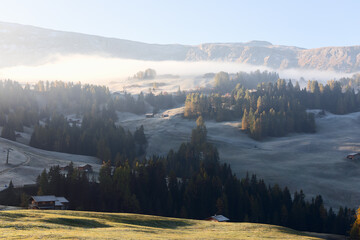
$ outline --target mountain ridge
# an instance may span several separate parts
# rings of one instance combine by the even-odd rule
[[[244,43],[204,43],[196,45],[168,44],[152,44],[129,40],[97,36],[81,33],[60,31],[20,24],[0,22],[0,53],[2,57],[0,61],[0,67],[8,67],[20,65],[37,65],[46,63],[53,60],[55,55],[66,55],[75,54],[96,55],[108,57],[154,61],[211,61],[234,62],[242,63],[273,68],[273,70],[294,68],[323,70],[324,71],[330,70],[349,73],[360,71],[360,45],[339,47],[326,47],[307,49],[294,46],[274,45],[269,42],[256,40]]]

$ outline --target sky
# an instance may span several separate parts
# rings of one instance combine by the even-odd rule
[[[0,0],[0,21],[24,24],[59,30],[75,32],[132,40],[150,43],[170,44],[174,43],[194,45],[202,43],[219,42],[247,42],[253,40],[259,40],[268,41],[277,45],[286,45],[307,48],[314,48],[328,46],[339,46],[360,45],[360,14],[358,14],[360,7],[360,0],[303,0],[299,1],[279,0],[218,0],[125,0]]]

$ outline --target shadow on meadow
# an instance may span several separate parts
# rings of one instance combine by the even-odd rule
[[[99,221],[88,219],[77,219],[63,218],[52,218],[48,219],[42,220],[42,222],[55,224],[67,226],[85,228],[101,228],[112,227],[112,226],[98,222]]]
[[[0,212],[0,220],[11,221],[15,221],[19,218],[23,218],[27,216],[25,214],[15,213]]]
[[[76,216],[81,217],[97,219],[105,220],[109,222],[132,225],[134,226],[141,226],[157,228],[164,229],[175,229],[181,227],[191,226],[195,224],[194,222],[182,219],[167,219],[155,216],[141,215],[137,216],[136,214],[132,215],[128,215],[106,214],[95,214],[87,212],[77,212]],[[61,214],[74,216],[74,213],[69,214],[68,215],[66,211]]]
[[[4,212],[0,212],[0,217],[16,218],[20,218],[27,217],[27,215],[19,213],[10,213],[3,211]]]
[[[150,219],[143,218],[143,219],[136,217],[121,216],[115,215],[104,215],[106,216],[101,216],[105,219],[112,222],[118,223],[122,223],[132,225],[151,227],[155,228],[170,229],[175,229],[179,227],[184,227],[193,225],[194,224],[187,221],[181,220],[177,220],[171,219],[173,220],[154,219],[148,218]]]
[[[140,226],[141,227],[149,227],[161,229],[175,229],[181,227],[193,226],[197,223],[183,219],[173,219],[175,218],[168,219],[160,217],[147,215],[135,215],[137,214],[129,215],[105,214],[98,213],[84,212],[79,211],[75,214],[71,212],[64,211],[60,213],[64,216],[70,216],[86,218],[92,218],[90,219],[81,219],[77,218],[73,219],[69,218],[52,218],[41,221],[45,222],[70,226],[88,228],[111,227],[113,226],[102,223],[104,220],[108,222],[108,224],[117,223],[131,225],[134,227]],[[51,211],[47,212],[45,211],[41,214],[52,214],[55,213]],[[97,221],[99,218],[100,222]]]

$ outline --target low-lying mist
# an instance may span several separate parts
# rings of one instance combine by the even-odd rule
[[[233,73],[241,71],[248,72],[258,70],[277,71],[281,78],[298,80],[302,77],[306,80],[317,80],[321,82],[325,82],[331,79],[337,79],[354,75],[352,74],[326,71],[295,69],[290,69],[276,70],[262,66],[257,66],[232,62],[203,61],[199,62],[182,61],[148,61],[125,59],[102,57],[91,55],[71,55],[67,56],[56,56],[56,60],[43,65],[33,66],[19,66],[0,69],[0,79],[9,79],[25,83],[33,83],[41,80],[45,81],[47,80],[51,81],[58,80],[96,84],[109,86],[111,90],[123,90],[125,85],[134,84],[140,84],[134,79],[129,80],[128,77],[133,75],[137,72],[149,68],[155,69],[158,75],[167,74],[179,75],[181,77],[174,82],[184,90],[200,86],[203,83],[195,80],[196,76],[201,76],[206,73],[211,72],[215,73],[222,71]],[[195,81],[191,84],[191,78]],[[169,85],[174,84],[169,82]],[[157,81],[156,79],[151,82]]]

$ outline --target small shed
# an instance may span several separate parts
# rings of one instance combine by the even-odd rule
[[[154,113],[147,113],[149,114],[145,114],[146,118],[153,118],[154,117]]]
[[[53,195],[46,195],[42,196],[31,196],[29,200],[28,208],[31,209],[50,210],[58,209],[59,210],[64,210],[68,208],[68,204],[69,202],[66,198],[62,197],[57,197]]]
[[[218,215],[214,214],[216,215],[210,217],[205,220],[209,221],[220,222],[226,222],[230,220],[226,217],[222,215]]]

